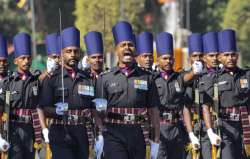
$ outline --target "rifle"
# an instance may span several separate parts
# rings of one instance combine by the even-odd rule
[[[195,87],[195,93],[194,91],[195,98],[194,102],[196,111],[197,111],[197,112],[196,116],[197,115],[196,119],[198,123],[198,129],[195,134],[198,134],[198,138],[200,142],[201,134],[201,130],[202,124],[201,126],[200,111],[200,96],[199,91],[197,87]],[[194,150],[193,148],[192,153],[192,159],[199,159],[200,157],[200,150]],[[198,80],[195,82],[198,83]]]
[[[216,83],[215,81],[213,88],[214,86],[214,89],[213,104],[214,108],[213,115],[215,116],[216,120],[214,123],[214,126],[216,129],[217,134],[221,137],[220,124],[219,126],[220,121],[219,112],[219,97],[218,82],[217,77],[218,79],[218,71],[216,71]],[[220,159],[221,153],[221,147],[219,146],[220,147],[213,145],[212,146],[212,159]]]
[[[7,83],[8,87],[6,87],[5,93],[5,97],[4,112],[2,116],[2,135],[5,140],[10,143],[9,136],[9,127],[10,121],[9,123],[10,109],[10,99],[11,93],[9,88],[10,78],[10,73],[8,70],[8,79]],[[8,159],[8,151],[6,152],[2,152],[1,155],[1,159]]]

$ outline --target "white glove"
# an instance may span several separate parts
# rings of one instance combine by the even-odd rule
[[[157,159],[159,147],[159,143],[158,143],[151,141],[150,142],[150,159]]]
[[[101,112],[102,111],[106,111],[107,107],[107,100],[103,98],[94,98],[96,99],[92,100],[95,104],[96,108],[97,111]]]
[[[78,63],[78,68],[81,70],[85,70],[90,68],[90,65],[87,60],[88,56],[84,56],[82,60]]]
[[[212,128],[209,128],[207,131],[208,136],[211,143],[213,145],[219,146],[221,143],[221,139],[218,135],[213,132]]]
[[[198,61],[195,61],[192,65],[192,69],[195,75],[196,74],[200,74],[202,72],[203,66],[202,62]]]
[[[199,139],[195,136],[193,132],[190,132],[189,134],[189,138],[191,142],[192,146],[192,147],[194,150],[198,150],[200,148],[200,144]]]
[[[50,58],[47,59],[47,65],[46,63],[47,67],[47,72],[50,73],[57,69],[58,68],[58,64],[55,62],[56,61]]]
[[[100,135],[96,138],[98,139],[95,141],[94,149],[96,154],[97,159],[101,159],[101,157],[103,150],[104,143],[104,139],[102,135]]]
[[[9,149],[10,145],[6,140],[2,138],[1,133],[0,135],[0,151],[5,152]]]
[[[64,103],[60,102],[55,104],[56,106],[56,114],[59,115],[64,115],[65,112],[68,111],[68,103]]]
[[[45,143],[49,143],[49,136],[48,138],[49,130],[47,128],[43,128],[42,131],[43,136],[45,141]]]

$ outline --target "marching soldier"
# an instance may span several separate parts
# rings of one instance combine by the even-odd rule
[[[101,75],[97,80],[96,97],[104,99],[107,101],[107,117],[103,124],[104,124],[105,128],[103,132],[104,140],[104,150],[105,158],[111,159],[115,159],[119,156],[120,159],[144,159],[146,150],[143,132],[142,133],[141,125],[145,122],[148,113],[153,130],[152,134],[151,151],[151,157],[156,159],[159,143],[159,124],[157,107],[159,103],[158,95],[154,81],[151,74],[137,67],[134,61],[135,45],[134,37],[132,27],[128,22],[123,21],[118,23],[112,28],[118,59],[118,66],[114,67],[108,72]]]
[[[174,62],[173,55],[173,40],[172,35],[166,32],[161,32],[163,33],[158,34],[156,38],[156,44],[158,59],[157,58],[159,73],[155,80],[158,91],[160,98],[160,107],[159,105],[160,113],[160,124],[161,124],[160,128],[161,136],[160,140],[161,140],[158,157],[159,159],[168,158],[172,159],[175,158],[184,158],[185,130],[183,124],[181,120],[181,116],[184,104],[185,82],[187,82],[189,78],[191,73],[185,73],[187,74],[182,73],[174,72],[173,67]],[[194,65],[193,72],[195,75],[201,71],[201,65]]]
[[[74,27],[70,27],[63,30],[60,37],[61,45],[62,53],[61,57],[62,61],[62,68],[55,70],[50,78],[46,78],[43,83],[39,102],[39,106],[44,110],[46,117],[50,118],[49,124],[49,141],[53,159],[59,159],[63,158],[72,159],[87,159],[89,155],[89,146],[87,133],[85,125],[86,119],[86,115],[92,108],[92,100],[94,96],[94,87],[88,74],[77,69],[77,65],[80,58],[80,33],[78,29]]]
[[[210,32],[203,35],[196,33],[191,35],[188,40],[190,56],[190,61],[192,65],[196,61],[204,60],[204,67],[201,73],[194,77],[193,81],[186,87],[186,103],[184,109],[184,119],[185,125],[189,135],[190,140],[192,144],[192,148],[197,151],[201,148],[201,153],[200,157],[204,159],[211,159],[211,145],[208,137],[206,133],[206,129],[204,123],[201,119],[202,119],[200,95],[198,89],[199,78],[207,74],[214,72],[218,66],[217,56],[218,54],[218,49],[217,32]],[[193,118],[194,126],[192,126],[192,121],[191,115]],[[204,56],[203,54],[204,51]]]
[[[17,66],[17,70],[12,76],[10,81],[9,88],[11,93],[10,100],[10,141],[11,145],[9,153],[9,157],[12,159],[34,159],[35,155],[35,148],[38,149],[41,142],[41,128],[36,108],[38,104],[38,93],[39,81],[38,79],[40,74],[33,74],[30,72],[30,68],[32,60],[31,55],[31,39],[29,35],[25,33],[20,33],[15,36],[13,40],[15,52],[15,57],[14,62]]]
[[[9,143],[5,140],[7,140],[4,135],[4,133],[10,133],[8,132],[4,132],[3,124],[4,125],[6,121],[3,121],[3,115],[5,112],[5,92],[8,88],[9,82],[8,68],[8,64],[7,57],[8,59],[7,46],[6,39],[4,38],[2,34],[0,34],[0,125],[1,129],[0,130],[0,150],[1,152],[5,152],[7,151],[9,147]]]
[[[147,71],[152,72],[153,72],[152,65],[153,67],[153,35],[151,33],[147,32],[143,32],[136,36],[136,51],[137,55],[136,60],[138,64],[139,67]]]
[[[48,55],[47,62],[47,66],[46,71],[45,71],[41,74],[39,78],[40,82],[41,82],[46,78],[50,78],[54,71],[59,68],[60,56],[60,49],[59,47],[60,41],[58,33],[54,33],[47,35],[45,40],[47,55]],[[45,143],[49,143],[48,132],[49,134],[46,121],[43,110],[39,107],[37,108],[41,125],[42,129],[42,133],[45,141]]]
[[[91,77],[94,87],[96,87],[96,82],[103,70],[103,45],[102,34],[99,32],[93,31],[88,33],[84,36],[85,46],[86,46],[87,58],[86,62],[90,65],[90,69],[88,71]],[[103,147],[104,143],[102,133],[102,125],[101,120],[97,115],[97,114],[96,110],[92,110],[92,112],[94,119],[90,119],[90,125],[88,125],[89,142],[90,141],[91,143],[91,138],[93,138],[91,131],[92,130],[94,130],[94,136],[96,140],[94,147],[95,152],[97,157],[97,159],[100,159],[103,151]],[[92,127],[92,129],[89,128]]]
[[[219,54],[218,59],[223,64],[223,68],[218,72],[213,73],[203,77],[199,84],[200,89],[203,93],[203,116],[207,129],[207,133],[209,137],[211,144],[217,146],[217,149],[221,149],[221,152],[217,150],[217,156],[223,159],[240,159],[244,158],[242,149],[242,145],[249,146],[249,118],[248,120],[249,95],[250,91],[249,86],[249,71],[241,69],[237,65],[237,61],[238,57],[235,31],[230,29],[226,29],[218,33]],[[210,112],[210,108],[212,108],[217,118],[214,122],[216,123],[216,127],[213,126],[212,121],[212,115]],[[214,131],[214,127],[217,131],[215,135]]]

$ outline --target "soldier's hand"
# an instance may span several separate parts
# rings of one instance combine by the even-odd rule
[[[159,143],[158,143],[151,141],[150,142],[150,159],[157,159],[158,155],[159,147]]]
[[[56,108],[56,114],[59,115],[64,115],[64,113],[68,111],[68,103],[58,102],[60,103],[57,103],[55,104]]]
[[[212,145],[220,146],[219,145],[221,144],[221,140],[220,136],[219,136],[213,132],[212,128],[209,128],[207,131],[208,136]]]
[[[200,147],[200,143],[199,139],[195,136],[193,132],[190,132],[189,135],[190,140],[192,145],[192,147],[194,150],[198,150]]]
[[[2,137],[0,133],[0,151],[4,152],[8,151],[8,148],[9,150],[10,145],[6,140],[2,138]]]
[[[202,72],[203,66],[202,62],[198,61],[195,61],[192,65],[192,69],[194,74],[200,74]]]
[[[96,155],[97,159],[101,159],[101,157],[103,150],[104,143],[104,139],[102,135],[99,135],[96,140],[95,143],[94,148]]]
[[[56,60],[54,60],[50,58],[48,58],[47,61],[46,65],[47,67],[47,71],[48,73],[52,73],[53,71],[57,69],[58,65],[55,61]]]
[[[49,132],[47,128],[43,128],[42,131],[42,132],[44,139],[45,143],[49,143],[49,137],[48,136]]]
[[[82,60],[80,61],[79,61],[78,65],[78,69],[83,70],[89,69],[90,67],[90,65],[87,60],[88,56],[84,56]]]

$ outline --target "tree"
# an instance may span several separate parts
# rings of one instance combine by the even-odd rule
[[[87,32],[92,31],[98,31],[104,34],[104,43],[107,51],[111,53],[113,46],[112,26],[119,20],[126,20],[130,22],[133,26],[135,33],[139,31],[142,25],[141,24],[142,20],[140,14],[144,6],[144,0],[105,0],[99,1],[101,0],[76,0],[75,4],[75,8],[74,15],[76,16],[76,20],[75,25],[80,29],[81,33],[81,39]],[[120,16],[124,13],[123,15],[124,17]],[[105,30],[104,28],[105,25]]]
[[[250,27],[249,29],[250,23],[250,11],[249,13],[250,7],[250,0],[240,0],[242,1],[234,0],[230,0],[225,13],[224,15],[224,19],[223,24],[222,23],[223,28],[232,28],[236,30],[237,32],[238,47],[240,52],[241,52],[242,58],[242,64],[245,65],[250,65],[250,61],[249,63],[250,57],[249,53],[250,47],[249,43],[250,41]]]
[[[223,20],[223,13],[224,13],[227,6],[227,4],[229,0],[208,0],[204,1],[200,0],[192,0],[190,4],[191,30],[191,31],[195,32],[199,32],[216,31],[221,29],[222,28],[221,24]]]

